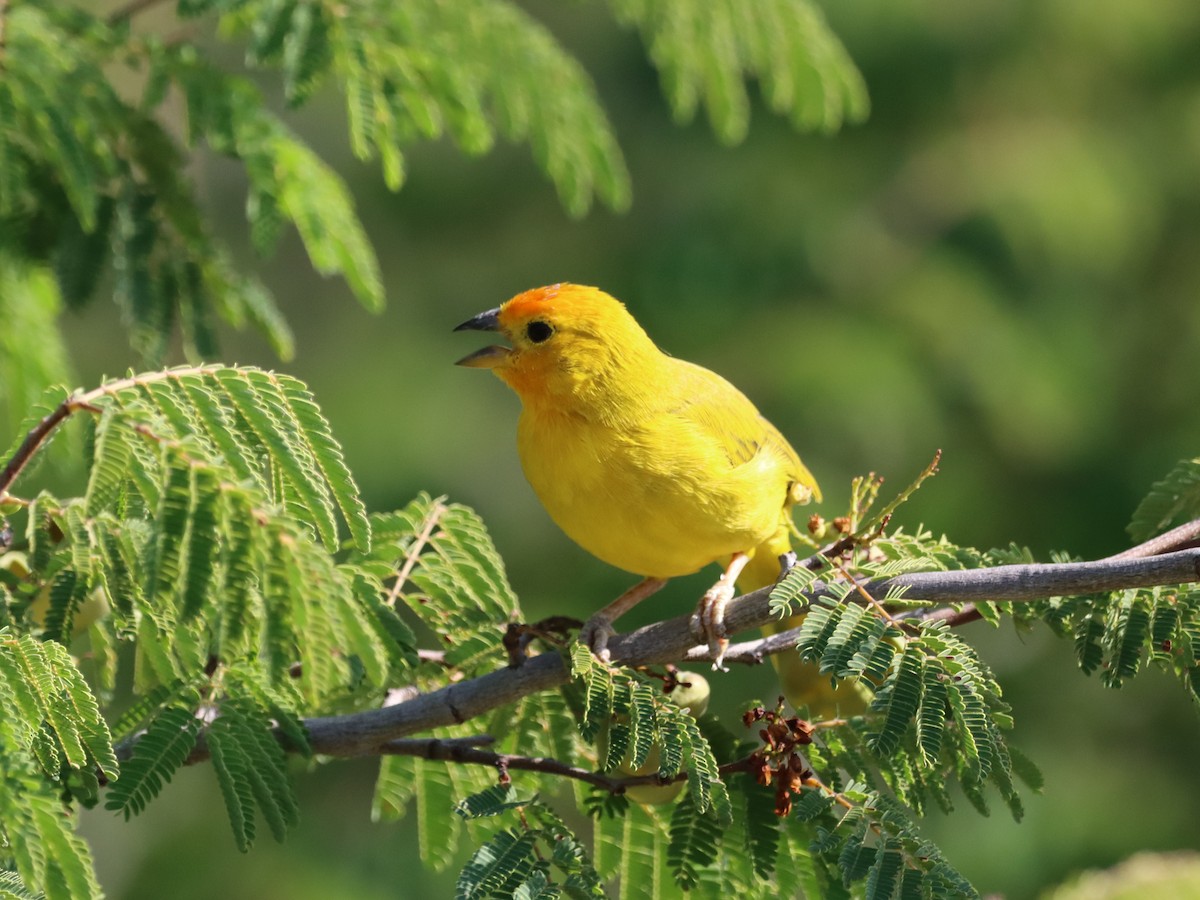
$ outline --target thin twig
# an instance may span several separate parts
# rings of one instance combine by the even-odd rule
[[[750,665],[762,665],[769,655],[795,649],[802,625],[764,637],[729,645],[723,662]],[[682,659],[683,662],[713,662],[713,654],[707,645],[697,645],[687,650]]]
[[[855,808],[853,803],[847,799],[844,795],[823,783],[816,775],[811,775],[803,780],[804,785],[820,790],[846,809],[851,810]]]
[[[59,424],[80,407],[76,405],[76,398],[72,397],[63,401],[31,430],[0,473],[0,500],[5,499],[9,488],[45,441]]]
[[[847,579],[853,586],[857,594],[865,600],[868,606],[872,607],[880,617],[893,626],[899,627],[899,623],[883,605],[871,595],[860,580],[854,577],[840,560],[834,560],[835,565],[843,577]]]
[[[5,499],[9,488],[56,428],[75,412],[85,411],[100,415],[104,409],[96,405],[96,401],[105,396],[113,396],[122,391],[132,387],[189,375],[212,373],[221,370],[221,366],[198,366],[194,367],[183,367],[110,381],[88,392],[74,394],[65,399],[30,431],[0,473],[0,501]],[[0,13],[2,13],[5,0],[0,0]]]
[[[492,737],[485,735],[476,737],[441,739],[399,739],[380,745],[378,752],[384,755],[407,755],[430,760],[489,766],[501,772],[512,770],[532,771],[565,777],[591,784],[613,793],[623,793],[627,787],[646,785],[665,785],[686,780],[689,773],[685,770],[670,778],[662,778],[656,773],[615,777],[564,763],[556,759],[506,754],[480,749],[494,742]],[[748,757],[720,766],[718,771],[723,775],[748,771],[753,758]]]
[[[1173,529],[1117,554],[1107,557],[1108,560],[1118,560],[1144,558],[1178,550],[1191,548],[1200,545],[1200,519],[1196,519]]]
[[[892,518],[890,513],[880,519],[879,523],[872,532],[865,534],[858,532],[847,534],[796,564],[812,571],[819,571],[825,568],[833,561],[847,552],[857,547],[868,546],[883,535],[884,530]]]
[[[386,603],[390,606],[395,606],[401,590],[416,564],[421,553],[429,541],[441,517],[447,510],[446,505],[436,500],[424,519],[421,531],[410,546],[403,565],[398,573],[387,598]]]
[[[520,770],[540,772],[580,780],[612,792],[622,791],[625,786],[622,779],[615,779],[599,773],[566,764],[553,758],[517,756],[480,749],[481,744],[491,743],[493,739],[486,736],[482,738],[448,739],[400,739],[387,742],[379,747],[379,753],[386,755],[405,755],[440,761],[489,766],[501,771]]]

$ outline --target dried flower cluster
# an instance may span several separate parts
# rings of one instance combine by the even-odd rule
[[[781,817],[790,815],[793,795],[799,793],[803,785],[813,774],[799,748],[812,743],[813,727],[811,723],[796,716],[783,715],[784,698],[780,697],[778,707],[772,711],[760,706],[747,711],[742,718],[747,728],[758,722],[766,723],[758,731],[764,746],[750,755],[747,768],[759,784],[765,786],[774,785],[776,790],[775,813]]]

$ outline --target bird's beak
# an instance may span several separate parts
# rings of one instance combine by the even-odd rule
[[[509,348],[496,345],[492,345],[476,351],[457,361],[455,365],[477,368],[493,368],[503,363],[512,352]],[[458,325],[453,331],[477,330],[484,331],[499,331],[499,307],[484,312]]]
[[[479,314],[455,327],[454,331],[476,330],[485,331],[497,331],[499,327],[499,316],[500,308],[496,307]]]

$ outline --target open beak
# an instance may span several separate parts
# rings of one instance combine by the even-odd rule
[[[456,365],[477,368],[493,368],[503,363],[511,353],[510,349],[502,346],[492,345],[476,351],[457,361]],[[484,312],[458,325],[453,331],[477,330],[484,331],[499,331],[499,307]]]
[[[454,331],[476,330],[485,331],[497,331],[499,327],[499,316],[500,308],[496,307],[479,314],[455,327]]]

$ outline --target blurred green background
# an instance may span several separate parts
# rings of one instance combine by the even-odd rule
[[[597,284],[624,300],[664,350],[716,369],[741,387],[793,442],[824,486],[826,515],[843,512],[852,475],[876,470],[898,489],[943,448],[942,471],[900,515],[978,547],[1026,543],[1043,559],[1051,548],[1095,558],[1128,546],[1124,527],[1137,501],[1178,459],[1200,451],[1200,6],[1192,0],[925,0],[841,0],[826,11],[866,78],[874,105],[868,122],[831,136],[798,135],[758,106],[745,144],[722,148],[703,122],[674,126],[638,38],[619,29],[599,5],[524,2],[584,64],[595,79],[626,154],[635,190],[632,210],[569,221],[523,147],[503,147],[484,159],[466,159],[443,142],[412,148],[406,187],[389,195],[377,169],[350,156],[339,98],[325,95],[289,120],[349,181],[384,268],[390,308],[379,318],[361,311],[343,284],[314,275],[293,235],[266,264],[253,259],[242,209],[246,188],[234,163],[201,157],[193,173],[237,259],[263,272],[298,334],[298,357],[285,368],[308,382],[334,426],[372,510],[396,508],[422,489],[476,506],[490,526],[529,617],[590,613],[630,581],[577,549],[553,527],[523,480],[515,450],[516,399],[494,378],[450,364],[480,345],[479,336],[451,334],[454,324],[528,287],[560,280]],[[985,820],[968,807],[924,821],[926,831],[983,892],[1032,897],[1081,868],[1109,865],[1140,849],[1200,847],[1200,721],[1177,685],[1153,672],[1115,693],[1075,670],[1071,647],[1050,637],[975,624],[969,632],[1006,686],[1019,725],[1012,740],[1044,768],[1046,793],[1028,797],[1026,821],[1016,826],[1002,809]],[[129,826],[100,811],[84,816],[105,887],[114,898],[449,897],[454,874],[430,875],[418,864],[412,827],[369,825],[371,761],[337,763],[301,777],[303,824],[282,847],[264,837],[247,857],[235,851],[211,771],[189,770]],[[99,304],[66,322],[78,379],[86,385],[133,363],[112,309]],[[775,696],[767,667],[716,679],[716,705],[732,718],[750,696]],[[700,574],[628,617],[628,625],[687,611],[712,573]],[[279,366],[255,335],[226,335],[224,361]],[[236,68],[240,50],[212,42],[212,54]]]

